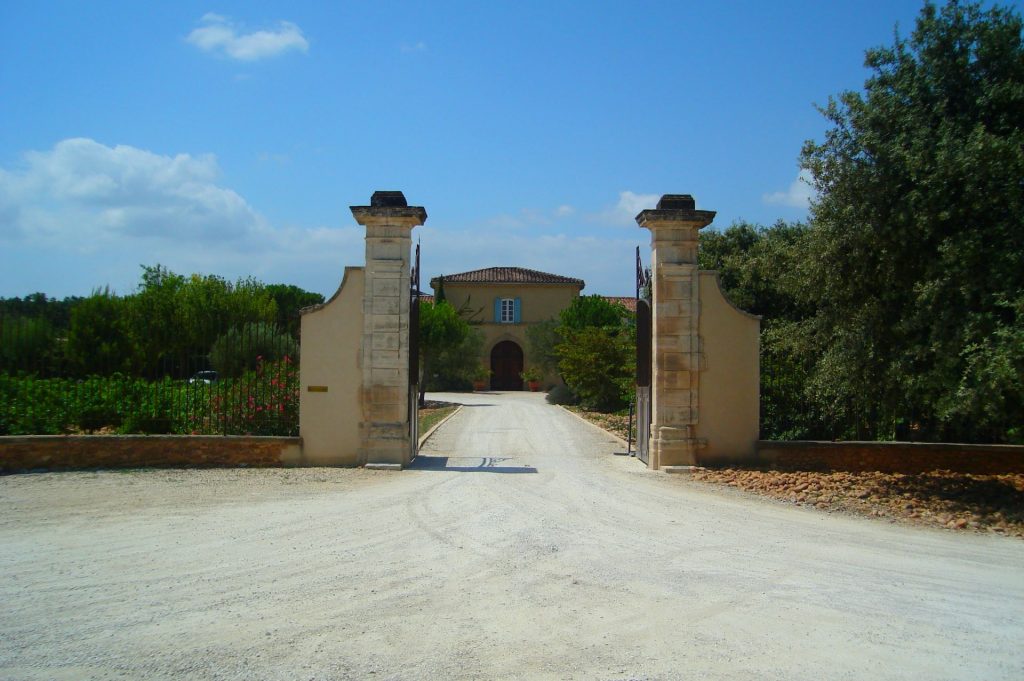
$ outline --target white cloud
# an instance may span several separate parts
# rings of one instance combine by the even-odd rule
[[[631,219],[635,218],[642,210],[655,207],[660,197],[656,194],[639,194],[627,190],[620,193],[620,197],[616,209],[619,213],[624,215]]]
[[[350,219],[339,219],[338,225],[309,227],[272,224],[241,195],[224,184],[216,158],[211,155],[163,155],[127,145],[107,146],[89,139],[67,139],[47,150],[27,152],[17,167],[0,168],[0,287],[1,295],[23,295],[38,289],[53,295],[87,294],[94,287],[109,284],[124,294],[138,281],[139,264],[162,264],[179,273],[204,272],[232,278],[252,276],[267,282],[292,283],[330,296],[340,282],[345,265],[363,265],[364,231]],[[521,266],[586,279],[588,293],[629,294],[633,285],[633,248],[644,241],[641,233],[599,236],[574,234],[575,210],[565,204],[539,210],[526,210],[463,228],[418,227],[413,237],[423,239],[425,276],[499,265]],[[643,200],[624,194],[619,203],[626,214],[656,204],[653,195]]]
[[[363,263],[363,230],[354,224],[331,227],[274,227],[236,191],[218,184],[220,172],[215,156],[183,154],[168,156],[125,145],[109,147],[89,139],[63,139],[50,150],[27,152],[17,168],[0,168],[0,287],[10,296],[41,289],[52,295],[82,294],[108,283],[125,293],[138,278],[138,264],[162,264],[179,273],[206,272],[233,278],[253,275],[266,281],[292,283],[330,295],[337,286],[345,266]]]
[[[400,48],[403,53],[423,52],[427,50],[427,44],[423,41],[418,41],[411,44],[402,44]]]
[[[805,209],[809,207],[811,200],[816,196],[811,182],[812,178],[809,171],[805,169],[800,171],[797,177],[790,185],[786,191],[766,194],[761,197],[766,204],[782,205]]]
[[[265,222],[238,193],[215,184],[220,171],[213,155],[192,156],[188,154],[164,156],[126,145],[108,147],[90,139],[77,138],[60,141],[52,150],[27,152],[21,170],[0,172],[0,238],[19,239],[88,251],[125,238],[189,239],[207,243],[241,238],[266,229]]]
[[[309,43],[298,26],[291,22],[281,21],[273,30],[260,30],[243,33],[226,17],[208,12],[200,21],[201,26],[193,30],[186,38],[188,42],[207,52],[219,53],[236,60],[245,61],[252,61],[275,56],[290,50],[308,51]]]
[[[591,222],[616,227],[624,227],[635,226],[635,218],[642,210],[655,207],[660,197],[658,194],[644,194],[626,190],[620,192],[618,202],[613,206],[605,209],[600,212],[587,215],[586,219]]]

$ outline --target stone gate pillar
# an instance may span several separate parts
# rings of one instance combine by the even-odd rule
[[[375,191],[368,206],[352,206],[351,211],[358,224],[366,226],[365,249],[365,275],[361,353],[362,385],[359,459],[361,464],[389,464],[402,466],[409,463],[412,450],[409,423],[410,414],[409,333],[411,230],[425,222],[427,215],[423,207],[409,206],[401,191]]]
[[[695,433],[700,411],[699,393],[702,352],[699,334],[699,273],[697,259],[699,230],[713,222],[716,212],[695,210],[695,202],[691,195],[663,195],[656,208],[642,211],[636,218],[638,225],[651,231],[652,256],[653,332],[652,419],[649,466],[654,469],[696,465],[696,451],[702,444]]]

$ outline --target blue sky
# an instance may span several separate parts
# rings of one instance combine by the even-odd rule
[[[331,295],[346,265],[363,264],[362,232],[347,209],[379,189],[401,189],[412,204],[425,206],[430,219],[413,234],[422,241],[424,277],[498,265],[524,266],[586,279],[586,293],[629,294],[633,287],[633,248],[649,241],[632,217],[664,193],[692,193],[701,209],[718,211],[714,229],[741,219],[764,224],[805,218],[808,190],[797,182],[797,158],[804,139],[820,139],[827,125],[813,105],[864,83],[863,50],[891,42],[896,23],[906,36],[922,4],[918,1],[561,3],[557,2],[314,2],[0,2],[0,295],[85,295],[104,284],[123,294],[135,289],[142,264],[163,264],[180,273],[200,272],[291,284]]]

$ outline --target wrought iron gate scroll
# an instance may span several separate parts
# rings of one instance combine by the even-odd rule
[[[649,462],[649,450],[652,415],[652,341],[651,272],[649,268],[644,268],[640,255],[640,246],[636,250],[636,425],[636,457],[646,464]]]
[[[419,372],[419,331],[420,273],[420,244],[416,243],[415,256],[410,281],[409,336],[409,388],[408,399],[409,429],[411,445],[411,458],[415,458],[418,452],[418,440]]]

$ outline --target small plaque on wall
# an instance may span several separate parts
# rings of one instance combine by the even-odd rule
[[[317,392],[324,393],[328,392],[328,386],[311,385],[307,387],[308,392]]]

